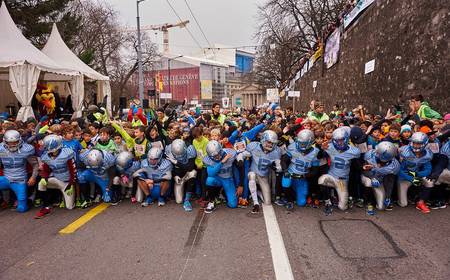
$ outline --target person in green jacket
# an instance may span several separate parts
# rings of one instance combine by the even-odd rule
[[[192,131],[193,143],[192,143],[197,152],[197,156],[195,162],[197,169],[197,180],[200,184],[202,193],[201,198],[198,203],[199,203],[203,206],[205,206],[207,202],[206,197],[206,180],[207,176],[206,165],[205,167],[202,161],[203,157],[207,155],[206,150],[206,144],[210,141],[205,137],[203,135],[203,130],[199,127],[194,127]]]
[[[421,94],[416,94],[411,97],[411,101],[414,105],[416,109],[417,113],[421,121],[422,120],[428,118],[439,118],[442,116],[437,112],[435,111],[430,108],[428,103],[423,101],[425,100]]]
[[[95,147],[109,152],[112,154],[117,154],[119,151],[116,147],[111,137],[109,129],[110,128],[104,127],[100,129],[99,134],[99,139]]]

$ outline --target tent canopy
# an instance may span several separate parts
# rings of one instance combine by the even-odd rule
[[[82,61],[70,50],[62,39],[55,23],[54,22],[52,31],[50,36],[46,44],[42,50],[42,52],[55,61],[59,64],[67,68],[77,70],[85,76],[92,80],[109,80],[109,77],[103,75],[94,70],[87,65]]]

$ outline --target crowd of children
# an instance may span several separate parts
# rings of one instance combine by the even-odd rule
[[[385,117],[364,113],[362,105],[349,113],[340,111],[336,104],[329,116],[324,111],[324,104],[315,100],[311,104],[309,114],[295,116],[290,107],[283,111],[279,104],[257,110],[242,110],[236,113],[221,111],[220,104],[214,103],[210,112],[203,113],[161,108],[147,113],[140,107],[132,107],[125,119],[105,118],[106,109],[96,117],[81,118],[61,122],[44,118],[38,122],[32,117],[25,122],[15,121],[1,123],[0,159],[3,173],[0,177],[1,209],[11,207],[25,213],[31,204],[42,209],[35,218],[43,218],[51,213],[51,208],[57,205],[63,208],[88,207],[101,201],[114,205],[126,201],[146,207],[156,202],[161,207],[168,201],[182,204],[187,212],[198,206],[210,214],[222,202],[233,208],[245,208],[252,202],[252,213],[259,214],[259,202],[283,206],[289,214],[295,209],[295,205],[319,208],[322,203],[324,215],[331,215],[334,205],[343,210],[353,206],[365,207],[367,214],[374,215],[374,207],[380,210],[392,210],[395,201],[401,208],[411,204],[426,214],[432,209],[445,208],[448,201],[448,186],[450,182],[449,159],[450,114],[443,117],[436,113],[429,119],[420,109],[420,103],[415,105],[415,99],[424,100],[420,95],[412,98],[410,114],[389,111]]]

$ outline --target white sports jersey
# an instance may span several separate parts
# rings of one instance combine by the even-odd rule
[[[250,170],[263,177],[268,176],[270,171],[268,166],[277,160],[281,159],[282,153],[280,148],[276,146],[273,150],[266,154],[263,150],[262,146],[260,142],[252,142],[247,145],[246,150],[252,154],[252,160]]]
[[[69,148],[62,148],[60,152],[57,157],[53,159],[45,152],[41,157],[42,162],[43,162],[49,166],[52,171],[54,177],[59,180],[65,182],[69,181],[70,177],[70,174],[67,162],[72,159],[75,158],[75,154],[73,150]]]
[[[0,143],[0,158],[4,166],[3,171],[5,177],[10,181],[26,181],[28,177],[27,176],[27,160],[29,156],[34,156],[35,150],[33,146],[25,143],[15,152],[11,152],[6,148],[4,143]]]

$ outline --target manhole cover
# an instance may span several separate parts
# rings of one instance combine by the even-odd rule
[[[333,249],[339,257],[346,259],[366,259],[371,258],[375,259],[386,258],[401,258],[407,255],[400,249],[387,232],[370,220],[356,219],[342,219],[340,220],[324,220],[320,221],[321,230],[329,241]]]

